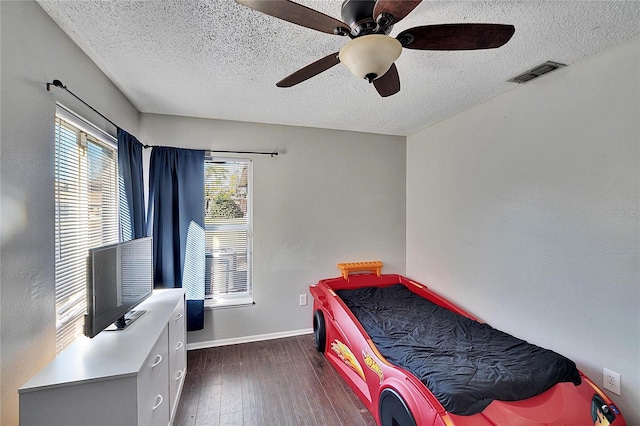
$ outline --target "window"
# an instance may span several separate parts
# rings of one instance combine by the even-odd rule
[[[251,254],[251,160],[222,159],[206,158],[205,163],[205,223],[206,245],[205,294],[207,306],[224,306],[248,304],[252,303]]]
[[[95,129],[71,113],[59,107],[55,120],[55,185],[54,189],[55,211],[55,282],[56,304],[56,352],[60,352],[82,334],[86,309],[86,277],[88,248],[114,243],[119,241],[117,147],[112,137]]]

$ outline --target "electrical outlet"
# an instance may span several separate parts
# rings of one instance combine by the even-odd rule
[[[618,395],[622,394],[621,393],[621,378],[620,374],[606,368],[603,368],[603,385],[604,389],[612,392]]]
[[[299,299],[300,306],[306,306],[308,302],[307,301],[307,294],[300,294]]]

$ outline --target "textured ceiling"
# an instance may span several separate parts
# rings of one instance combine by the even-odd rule
[[[401,92],[388,98],[381,98],[370,84],[357,79],[341,64],[292,88],[276,88],[275,83],[296,70],[339,49],[349,39],[308,29],[264,15],[228,0],[82,1],[40,1],[39,4],[113,82],[141,112],[347,130],[396,135],[407,135],[517,87],[506,80],[548,60],[570,64],[640,34],[640,1],[424,1],[392,30],[392,37],[413,26],[447,23],[490,23],[513,24],[517,30],[506,46],[491,50],[443,52],[404,49],[396,63],[401,82]],[[342,0],[299,0],[303,4],[339,19]],[[57,77],[73,90],[72,84],[62,75]]]

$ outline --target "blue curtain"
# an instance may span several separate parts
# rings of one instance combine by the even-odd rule
[[[133,239],[147,236],[147,229],[145,221],[145,210],[142,153],[143,145],[132,135],[122,129],[118,128],[118,160],[120,195],[121,224],[123,241],[127,241]]]
[[[156,288],[164,288],[185,287],[187,300],[187,329],[190,331],[204,328],[204,284],[205,262],[204,213],[204,151],[162,147],[154,147],[151,154],[149,177],[149,200],[148,225],[152,230],[154,249],[154,284]]]

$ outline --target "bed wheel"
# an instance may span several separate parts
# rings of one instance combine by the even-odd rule
[[[314,338],[314,343],[316,348],[319,352],[324,353],[326,344],[326,332],[324,316],[321,310],[317,310],[314,314],[313,322]]]
[[[416,426],[416,423],[410,411],[405,402],[395,390],[386,387],[381,394],[379,401],[379,413],[381,426]]]

